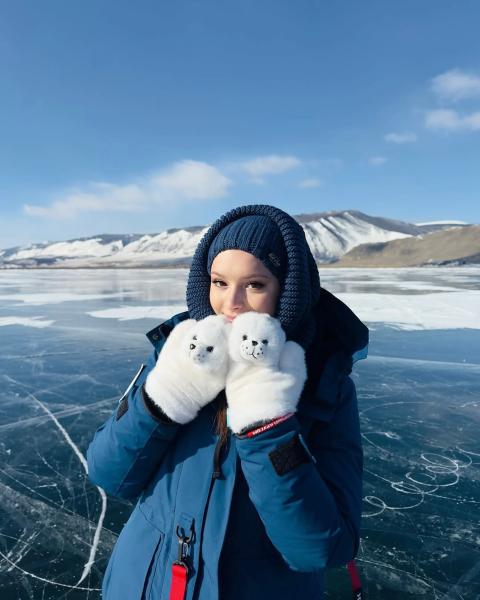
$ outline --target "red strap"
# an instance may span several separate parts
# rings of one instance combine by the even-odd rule
[[[352,588],[354,596],[353,595],[354,599],[362,599],[362,588],[360,578],[356,566],[355,562],[356,561],[352,560],[347,563],[347,568],[350,575]]]
[[[169,600],[184,600],[185,596],[186,587],[187,579],[187,568],[183,565],[174,563],[172,566],[172,581]]]
[[[276,418],[268,423],[265,424],[246,433],[247,437],[251,438],[267,430],[272,428],[278,424],[284,421],[290,417],[295,413],[292,412],[287,414],[280,417]]]

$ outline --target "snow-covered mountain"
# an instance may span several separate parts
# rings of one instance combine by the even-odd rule
[[[188,266],[197,245],[208,228],[207,226],[170,229],[157,234],[107,234],[61,242],[46,242],[11,248],[0,251],[0,268],[112,268],[129,267],[142,268],[149,267]],[[370,216],[355,210],[298,215],[294,216],[305,230],[306,238],[318,263],[333,263],[359,244],[382,243],[397,239],[420,235],[434,231],[460,225],[459,221],[415,224],[379,217]]]

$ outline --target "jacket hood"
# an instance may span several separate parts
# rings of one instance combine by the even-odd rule
[[[317,326],[315,341],[306,351],[306,357],[308,377],[298,407],[298,411],[308,416],[327,421],[331,419],[340,399],[339,390],[352,370],[354,362],[367,357],[369,340],[369,329],[360,320],[349,307],[331,293],[322,287],[319,300],[315,308],[315,315]]]

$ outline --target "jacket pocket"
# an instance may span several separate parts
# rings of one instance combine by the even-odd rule
[[[149,521],[145,517],[137,505],[123,529],[116,543],[104,577],[102,588],[102,597],[106,600],[117,600],[121,598],[136,600],[145,598],[145,594],[150,585],[152,567],[161,549],[165,535]]]

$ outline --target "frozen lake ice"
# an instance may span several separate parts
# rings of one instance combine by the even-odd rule
[[[2,386],[0,405],[0,597],[4,600],[79,598],[83,600],[98,598],[102,574],[115,540],[133,505],[107,496],[86,478],[84,454],[96,428],[108,418],[138,367],[148,356],[151,346],[144,334],[172,314],[185,310],[184,294],[187,275],[186,270],[77,270],[0,271],[0,375]],[[365,458],[364,496],[361,547],[356,560],[368,599],[480,599],[480,437],[480,267],[393,269],[321,269],[322,285],[341,298],[371,327],[370,357],[355,364],[353,375],[358,391]],[[346,570],[336,569],[328,572],[326,598],[351,598]]]

